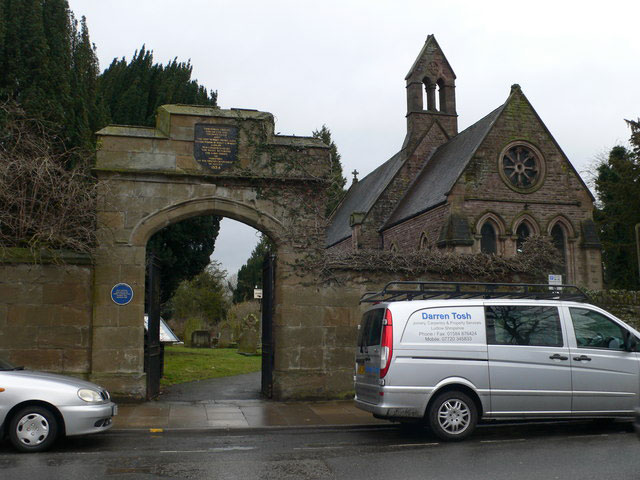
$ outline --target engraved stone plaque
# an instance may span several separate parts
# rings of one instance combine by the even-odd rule
[[[199,164],[214,171],[221,171],[234,165],[237,160],[237,143],[238,131],[237,127],[224,125],[202,124],[195,124],[194,133],[194,157]]]

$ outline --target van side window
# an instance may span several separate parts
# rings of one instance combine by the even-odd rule
[[[559,315],[557,307],[513,306],[486,306],[485,311],[487,334],[487,343],[493,345],[516,345],[539,346],[563,346],[562,334]]]
[[[384,308],[378,308],[364,313],[359,334],[358,343],[358,347],[364,347],[376,345],[380,345],[383,319],[385,310]]]
[[[607,317],[593,310],[578,308],[569,308],[575,333],[577,346],[580,348],[600,348],[616,350],[624,350],[624,329]]]

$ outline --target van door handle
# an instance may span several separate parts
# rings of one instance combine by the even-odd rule
[[[566,356],[561,355],[556,353],[556,354],[553,355],[549,357],[550,359],[555,360],[568,360],[568,357]]]
[[[573,360],[578,361],[591,361],[591,358],[585,355],[580,355],[582,356],[574,357]]]

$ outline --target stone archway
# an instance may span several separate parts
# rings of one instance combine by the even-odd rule
[[[196,215],[215,214],[243,222],[265,233],[274,241],[277,251],[274,333],[276,345],[276,367],[274,373],[274,396],[278,398],[309,396],[296,378],[301,367],[300,352],[306,339],[300,337],[300,317],[290,316],[291,311],[304,311],[315,296],[317,326],[323,323],[322,305],[315,286],[305,287],[293,270],[294,263],[311,250],[323,247],[324,227],[319,212],[323,212],[330,168],[329,148],[316,138],[274,136],[273,116],[263,112],[168,105],[159,108],[156,128],[110,126],[98,132],[99,142],[95,172],[99,179],[100,193],[98,208],[98,244],[95,257],[91,377],[117,394],[140,398],[144,398],[146,385],[143,369],[143,330],[145,266],[145,247],[152,234],[168,225]],[[110,296],[111,288],[118,283],[128,283],[135,293],[130,303],[117,306]],[[196,161],[197,149],[209,142],[204,160]],[[231,140],[218,137],[231,131]],[[328,391],[333,387],[320,387],[318,391]]]

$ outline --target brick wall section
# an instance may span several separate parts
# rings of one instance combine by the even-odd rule
[[[33,369],[74,375],[85,378],[90,374],[92,306],[92,288],[93,270],[90,265],[9,263],[5,257],[0,265],[0,356],[7,358],[11,363]]]
[[[397,246],[399,251],[409,251],[418,250],[420,245],[420,240],[424,232],[428,240],[428,245],[433,246],[437,241],[442,227],[446,221],[449,213],[450,205],[442,205],[420,215],[410,220],[397,225],[383,232],[384,246],[385,250],[389,249],[394,242]]]
[[[352,237],[348,237],[348,238],[334,245],[328,249],[328,251],[333,253],[344,252],[348,252],[353,251],[353,241]]]

